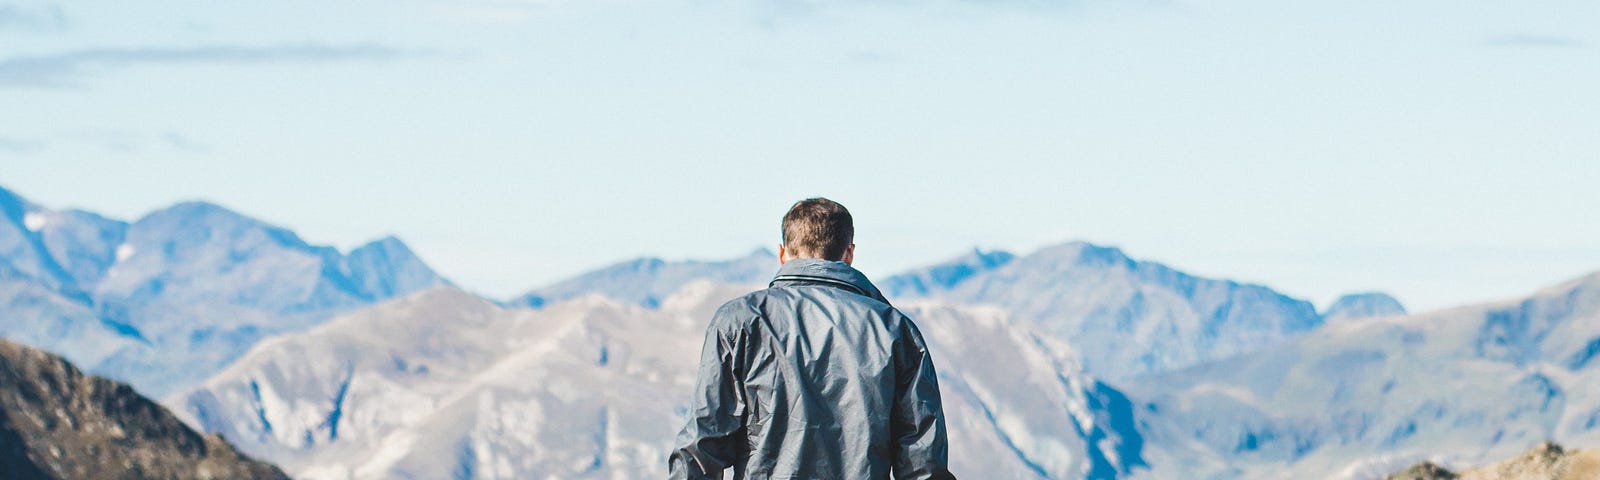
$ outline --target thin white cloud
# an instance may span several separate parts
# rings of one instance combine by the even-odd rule
[[[1496,47],[1531,48],[1578,48],[1586,45],[1583,41],[1570,37],[1554,35],[1550,35],[1519,33],[1514,33],[1494,36],[1486,40],[1486,44]]]
[[[0,154],[30,154],[42,150],[46,145],[43,140],[4,137],[0,137]]]
[[[68,25],[67,17],[63,9],[57,3],[51,3],[39,6],[22,6],[8,3],[0,4],[0,30],[60,31],[65,29]]]
[[[78,50],[46,55],[18,56],[0,59],[0,87],[62,87],[78,85],[87,77],[113,69],[150,65],[195,64],[235,64],[314,63],[360,61],[386,61],[414,55],[416,53],[385,46],[373,45],[334,46],[315,44],[301,44],[263,47],[223,46],[124,48],[103,48]]]

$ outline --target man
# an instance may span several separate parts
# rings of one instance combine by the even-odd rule
[[[871,480],[898,479],[955,479],[947,468],[946,432],[935,370],[921,334],[911,320],[890,305],[866,277],[850,266],[854,256],[852,215],[840,204],[820,197],[795,203],[783,219],[778,273],[768,288],[725,303],[716,313],[708,329],[688,417],[669,460],[671,479],[721,479],[726,468],[733,467],[735,479],[768,479]]]

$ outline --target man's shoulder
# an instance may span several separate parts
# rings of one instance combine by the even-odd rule
[[[765,301],[768,294],[767,289],[763,289],[751,292],[724,302],[714,313],[711,323],[712,328],[719,328],[741,327],[761,315],[761,304]]]

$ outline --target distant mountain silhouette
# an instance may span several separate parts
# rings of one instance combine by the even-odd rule
[[[1453,464],[1481,464],[1509,456],[1548,438],[1572,445],[1600,445],[1600,292],[1600,272],[1539,291],[1520,299],[1416,314],[1340,321],[1278,346],[1174,372],[1137,379],[1119,386],[1148,406],[1146,439],[1163,446],[1193,445],[1202,447],[1155,469],[1170,476],[1180,471],[1189,478],[1254,478],[1265,477],[1376,478],[1422,459],[1444,459]]]
[[[1074,347],[1087,370],[1113,381],[1181,368],[1274,345],[1317,328],[1323,321],[1311,304],[1261,286],[1197,277],[1161,264],[1132,259],[1119,249],[1072,241],[1018,257],[1005,252],[976,251],[933,266],[890,277],[879,282],[890,299],[931,298],[965,304],[991,304],[1008,309],[1013,318]]]
[[[667,261],[657,258],[641,258],[617,263],[530,291],[510,301],[509,305],[535,307],[588,294],[598,294],[626,302],[652,308],[658,306],[662,300],[693,280],[707,280],[730,284],[766,284],[778,270],[778,258],[767,249],[758,249],[742,257],[721,261]]]

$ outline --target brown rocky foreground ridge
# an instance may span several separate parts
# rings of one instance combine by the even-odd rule
[[[246,458],[220,437],[200,434],[187,427],[162,406],[142,396],[125,384],[82,373],[70,363],[55,355],[0,339],[0,476],[7,480],[62,479],[288,479],[282,471],[272,465]]]
[[[1580,449],[1568,450],[1551,442],[1543,442],[1519,456],[1496,464],[1472,469],[1457,473],[1430,462],[1419,463],[1387,477],[1387,480],[1565,480],[1600,479],[1600,449]]]

